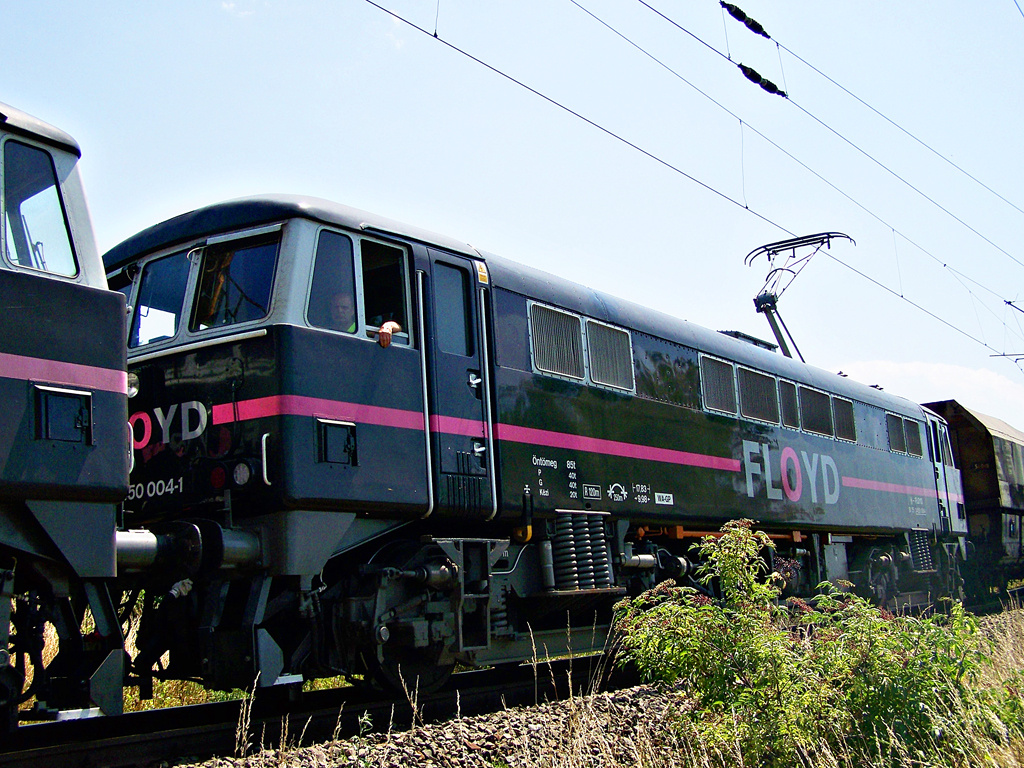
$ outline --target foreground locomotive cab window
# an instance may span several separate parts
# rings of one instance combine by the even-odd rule
[[[534,366],[540,371],[582,380],[585,375],[582,347],[581,322],[577,316],[538,304],[532,304],[530,308],[530,318],[531,336]]]
[[[923,457],[923,443],[921,435],[921,424],[911,419],[904,419],[904,424],[907,447],[907,452],[912,455],[918,457]]]
[[[313,326],[346,333],[355,333],[358,329],[352,241],[349,237],[331,231],[323,231],[319,236],[309,301],[308,320]]]
[[[587,320],[587,338],[591,380],[597,384],[630,391],[634,390],[634,378],[633,359],[629,332],[594,321]]]
[[[53,162],[49,153],[13,140],[4,144],[4,227],[8,258],[16,265],[66,276],[74,276],[78,272]]]
[[[235,240],[210,245],[203,249],[198,286],[189,329],[194,331],[257,320],[266,316],[269,310],[271,291],[277,256],[279,236],[269,238]]]
[[[408,282],[405,252],[400,248],[374,241],[363,239],[360,243],[363,288],[364,318],[369,336],[373,336],[382,324],[389,321],[398,322],[402,331],[395,334],[393,343],[408,344],[410,327],[408,320]]]
[[[737,412],[734,374],[732,364],[705,356],[701,360],[701,376],[705,408],[734,414]]]
[[[886,419],[890,450],[901,453],[907,453],[907,445],[903,419],[897,415],[886,413]]]
[[[190,262],[185,253],[181,252],[170,256],[148,262],[143,268],[136,299],[136,305],[129,342],[131,348],[171,338],[177,334],[182,312]]]
[[[779,422],[779,406],[775,379],[771,376],[747,368],[739,367],[738,374],[741,414],[745,417],[776,424]]]

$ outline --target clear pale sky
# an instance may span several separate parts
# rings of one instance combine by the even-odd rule
[[[737,329],[770,340],[770,330],[751,302],[765,281],[766,261],[743,266],[748,251],[792,234],[840,231],[854,238],[816,256],[780,300],[781,313],[808,361],[918,401],[951,398],[1024,429],[1024,375],[1012,355],[1024,355],[1024,315],[1004,302],[1024,307],[1024,146],[1021,141],[1024,16],[1014,0],[845,2],[741,0],[737,4],[773,37],[762,39],[725,14],[716,0],[556,0],[509,2],[458,0],[381,0],[381,4],[427,30],[426,35],[361,0],[194,0],[161,4],[0,0],[4,39],[0,99],[71,132],[83,148],[82,170],[101,252],[143,227],[204,204],[265,191],[317,195],[450,235],[479,247],[715,329]],[[810,63],[1008,200],[1001,200],[814,72],[788,51]],[[655,160],[444,45],[455,45],[655,156]],[[748,65],[789,93],[789,102],[745,80],[735,63]],[[935,319],[829,257],[828,253],[944,320]],[[663,64],[659,64],[595,19],[595,15]]]

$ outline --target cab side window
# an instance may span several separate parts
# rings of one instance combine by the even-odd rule
[[[382,243],[365,239],[360,242],[364,308],[364,318],[368,335],[373,335],[380,326],[389,321],[397,322],[401,329],[401,338],[407,339],[410,327],[407,315],[408,306],[406,256],[402,249]]]
[[[4,199],[3,224],[8,256],[12,263],[24,267],[73,277],[78,271],[53,161],[48,152],[10,139],[4,145]]]
[[[337,232],[321,231],[318,241],[308,309],[308,320],[312,326],[348,333],[354,333],[358,330],[353,255],[353,245],[351,239]]]

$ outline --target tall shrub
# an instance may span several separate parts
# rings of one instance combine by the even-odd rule
[[[719,586],[716,600],[693,588],[665,583],[616,607],[622,653],[648,680],[679,684],[694,698],[688,716],[712,750],[723,754],[740,752],[745,764],[774,765],[814,764],[819,753],[857,755],[874,760],[894,749],[910,754],[947,756],[956,749],[949,732],[963,722],[965,700],[971,699],[969,687],[985,657],[983,641],[974,619],[955,603],[947,613],[926,617],[896,616],[828,583],[812,604],[797,599],[780,605],[781,576],[769,572],[761,551],[774,546],[765,533],[753,531],[749,520],[726,523],[719,537],[705,537],[697,547],[702,564],[697,573],[699,584]]]

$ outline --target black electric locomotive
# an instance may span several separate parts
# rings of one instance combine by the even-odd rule
[[[729,519],[749,517],[774,537],[794,594],[808,594],[823,579],[845,579],[890,607],[918,604],[957,590],[967,523],[959,473],[949,460],[947,424],[927,408],[782,356],[740,337],[711,331],[481,252],[465,244],[330,202],[300,196],[261,196],[210,206],[161,223],[124,242],[103,256],[109,280],[134,306],[128,337],[129,410],[134,460],[118,550],[124,616],[139,616],[132,679],[197,678],[214,687],[288,685],[316,676],[365,672],[390,685],[439,686],[458,662],[479,666],[602,647],[613,601],[669,577],[685,578],[694,566],[688,546]]]
[[[80,149],[69,135],[9,106],[0,104],[0,205],[0,299],[4,327],[0,343],[0,569],[0,729],[15,724],[19,704],[35,695],[37,718],[86,712],[121,713],[122,636],[108,587],[115,574],[115,527],[117,510],[126,493],[129,456],[126,431],[125,306],[123,295],[109,291],[94,239],[77,168]],[[54,659],[43,658],[45,625],[54,626],[60,650]],[[86,608],[91,609],[91,626],[82,627]],[[26,671],[32,670],[31,686],[26,686]]]

